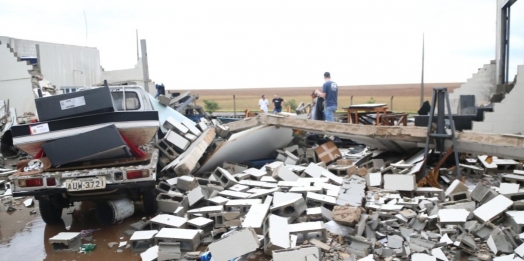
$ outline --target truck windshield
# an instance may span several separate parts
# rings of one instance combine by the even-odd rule
[[[112,91],[111,94],[114,102],[115,110],[119,111],[130,110],[138,110],[140,107],[140,101],[137,93],[136,92],[128,91],[125,92],[125,102],[124,99],[124,93],[120,91]]]

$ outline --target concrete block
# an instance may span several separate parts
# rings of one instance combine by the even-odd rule
[[[243,171],[243,173],[250,175],[250,179],[255,180],[259,180],[263,177],[268,175],[267,171],[263,167],[263,169],[250,168],[248,169]]]
[[[457,225],[459,224],[463,224],[466,222],[470,213],[471,212],[464,209],[440,209],[438,213],[439,223],[449,225],[453,224]]]
[[[158,230],[146,230],[144,231],[135,231],[132,235],[130,239],[130,243],[132,251],[135,252],[143,252],[150,248],[153,245],[154,237],[158,232]]]
[[[271,213],[277,215],[288,218],[292,221],[294,220],[304,213],[307,207],[303,198],[301,197],[299,198],[290,200],[283,202],[278,203],[280,204],[273,203],[273,207],[271,209]]]
[[[294,173],[288,168],[284,166],[279,166],[281,167],[277,167],[273,173],[273,178],[277,178],[277,177],[284,181],[297,181],[299,178],[299,176]]]
[[[222,168],[218,167],[217,168],[213,173],[214,178],[215,177],[217,181],[219,181],[224,188],[228,188],[232,186],[237,183],[238,183],[234,177],[226,170]]]
[[[49,239],[53,251],[72,251],[77,252],[79,248],[81,245],[81,238],[80,233],[74,232],[62,232]]]
[[[155,243],[157,245],[161,242],[167,242],[176,243],[176,242],[180,243],[180,249],[183,251],[195,251],[200,244],[201,231],[199,230],[186,229],[170,228],[162,228],[155,236]]]
[[[324,206],[328,205],[330,209],[336,205],[336,198],[312,192],[308,192],[306,198],[306,204],[311,207],[316,206]]]
[[[378,172],[374,172],[376,173],[370,173],[367,175],[366,176],[366,182],[369,187],[377,187],[381,186],[382,182],[382,173]]]
[[[180,247],[180,243],[161,242],[158,246],[158,254],[157,261],[164,261],[181,259],[182,257],[182,253]]]
[[[513,205],[513,201],[509,199],[502,195],[500,195],[486,203],[482,205],[473,212],[476,218],[483,222],[487,222],[490,221],[505,211]]]
[[[225,205],[229,199],[224,197],[219,196],[215,196],[217,197],[213,197],[206,200],[209,202],[213,205]]]
[[[232,259],[254,251],[258,248],[260,244],[257,236],[252,229],[243,229],[239,231],[234,233],[233,233],[227,237],[221,239],[214,242],[209,245],[209,249],[214,261],[228,261]]]
[[[185,227],[187,220],[186,218],[176,216],[167,214],[159,214],[150,220],[150,229],[153,230],[158,230],[165,227],[178,228],[185,228]]]
[[[313,208],[307,208],[306,210],[306,214],[308,218],[308,221],[321,221],[323,217],[322,216],[322,212],[321,207],[315,207]]]
[[[232,199],[245,199],[252,195],[253,194],[242,192],[233,191],[229,190],[225,190],[220,192],[219,193],[220,196]]]
[[[332,234],[342,236],[350,235],[354,233],[354,229],[350,227],[338,224],[338,223],[334,221],[330,221],[324,224],[324,225],[327,231],[328,231]]]
[[[190,229],[198,229],[203,231],[203,235],[207,235],[210,234],[213,229],[214,224],[214,220],[207,218],[201,217],[197,217],[187,221],[187,228]]]
[[[262,235],[266,235],[269,224],[269,221],[267,217],[269,212],[269,204],[253,204],[250,208],[246,215],[244,220],[242,223],[242,227],[250,228],[254,229],[257,234]]]
[[[383,176],[384,182],[384,189],[390,190],[407,191],[415,191],[417,188],[416,179],[415,175],[390,174],[388,174]]]
[[[314,222],[307,222],[292,224],[288,224],[289,233],[298,235],[299,237],[298,241],[303,242],[304,240],[308,240],[312,238],[316,238],[322,241],[327,241],[327,231],[324,225],[324,222],[320,221]]]
[[[229,190],[239,192],[247,192],[250,188],[251,187],[239,184],[236,184],[227,189]]]
[[[457,180],[454,180],[446,190],[445,192],[445,196],[449,196],[451,194],[459,192],[468,191],[468,189],[460,180],[456,179]]]
[[[200,208],[192,209],[187,211],[187,217],[190,219],[198,216],[207,217],[209,218],[209,214],[216,213],[221,213],[223,210],[223,206],[221,205],[217,206],[209,206]]]
[[[163,127],[168,130],[172,130],[180,134],[184,134],[188,133],[189,129],[173,118],[169,116],[163,124]]]
[[[253,205],[262,204],[262,200],[260,199],[238,199],[236,200],[230,200],[226,203],[225,208],[226,211],[231,212],[238,212],[243,216],[247,214]]]
[[[253,187],[270,188],[274,188],[278,187],[278,185],[274,183],[265,182],[261,181],[246,180],[242,180],[238,183],[248,186]]]
[[[187,195],[189,207],[191,207],[195,205],[197,203],[205,198],[204,190],[199,186],[196,187],[190,191],[189,191]]]
[[[178,178],[176,185],[177,189],[184,191],[189,191],[197,187],[198,185],[198,183],[196,179],[192,177],[188,176],[182,176]]]
[[[320,261],[321,259],[320,249],[315,246],[302,246],[294,249],[290,249],[278,250],[273,251],[273,261],[287,261],[293,260],[316,261]]]
[[[142,230],[147,226],[149,225],[149,222],[144,221],[140,220],[140,221],[133,223],[130,225],[131,229],[137,231]]]
[[[184,151],[189,147],[190,143],[187,139],[180,135],[172,131],[168,131],[164,137],[163,140],[168,142],[179,150]]]
[[[271,176],[262,176],[260,179],[260,181],[264,182],[277,183],[278,181]]]
[[[187,210],[189,205],[187,197],[186,197],[179,193],[160,193],[157,197],[158,210],[159,212],[168,213],[170,214],[175,212],[178,207],[183,207]]]
[[[174,212],[173,214],[176,216],[180,217],[184,217],[186,214],[186,208],[185,208],[181,206],[179,206]]]
[[[194,122],[188,119],[184,119],[181,123],[189,129],[189,132],[197,136],[200,136],[202,133],[196,126]]]
[[[486,185],[481,182],[479,182],[473,190],[471,194],[471,198],[476,201],[479,202],[481,201],[486,197],[490,190],[490,187]]]
[[[304,171],[304,173],[305,173],[310,176],[315,178],[319,178],[321,177],[323,172],[327,170],[314,163],[310,163]]]
[[[451,201],[469,200],[471,200],[469,191],[463,191],[459,192],[453,193],[448,196],[449,197]]]
[[[499,187],[499,193],[502,194],[509,194],[518,193],[520,188],[520,185],[517,183],[501,183]]]

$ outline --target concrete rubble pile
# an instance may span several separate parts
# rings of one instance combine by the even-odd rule
[[[235,163],[224,162],[209,171],[201,172],[203,166],[219,153],[234,134],[229,132],[227,126],[203,119],[197,127],[168,118],[162,126],[169,131],[156,145],[163,151],[163,168],[158,170],[162,177],[157,186],[158,215],[135,223],[129,229],[131,250],[140,254],[143,260],[196,260],[203,255],[209,255],[214,261],[253,260],[262,255],[270,255],[274,261],[295,260],[519,260],[524,257],[524,194],[519,185],[524,179],[521,163],[487,156],[467,157],[464,164],[459,165],[465,178],[465,184],[455,177],[452,170],[440,169],[440,177],[448,188],[418,187],[416,174],[420,172],[424,157],[420,150],[406,157],[396,156],[361,146],[339,149],[332,140],[318,145],[295,140],[275,151],[275,160],[268,160],[258,167]]]

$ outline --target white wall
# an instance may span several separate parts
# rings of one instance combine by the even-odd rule
[[[489,94],[490,90],[494,90],[496,85],[496,63],[490,63],[484,65],[470,78],[458,88],[453,91],[449,96],[452,113],[457,113],[458,111],[460,95],[475,95],[475,101],[477,106],[490,103],[489,101],[490,97]]]
[[[38,64],[42,75],[54,85],[59,88],[65,86],[90,86],[101,83],[102,70],[100,66],[100,58],[99,51],[95,48],[55,44],[37,44]]]
[[[44,42],[43,42],[28,40],[17,39],[3,36],[0,36],[0,42],[5,43],[3,44],[8,43],[10,46],[16,53],[18,57],[37,57],[36,45],[42,43],[46,43]]]
[[[5,43],[1,43],[0,46],[0,99],[5,100],[9,100],[9,106],[15,108],[18,115],[21,115],[26,112],[31,112],[35,113],[36,109],[34,101],[35,97],[32,89],[31,76],[28,71],[32,69],[32,66],[28,65],[26,61],[18,61],[18,57],[9,49]]]
[[[101,81],[107,80],[109,84],[110,83],[116,83],[126,81],[134,82],[138,85],[146,88],[144,83],[143,72],[142,59],[140,58],[135,66],[135,67],[128,69],[108,71],[102,71]],[[150,81],[149,84],[149,91],[152,95],[156,95],[155,83]]]
[[[500,134],[514,134],[519,133],[524,134],[524,119],[522,111],[522,103],[523,105],[522,97],[524,97],[524,65],[518,66],[517,82],[511,92],[505,96],[501,103],[494,103],[493,112],[486,112],[484,122],[473,122],[473,131]]]

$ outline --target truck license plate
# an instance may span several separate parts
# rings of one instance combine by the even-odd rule
[[[76,191],[91,190],[104,189],[106,186],[106,181],[105,177],[98,177],[96,178],[80,179],[66,180],[66,189],[69,191]]]

